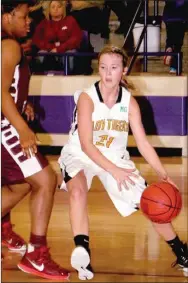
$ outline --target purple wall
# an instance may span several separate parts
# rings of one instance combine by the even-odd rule
[[[149,96],[147,97],[135,97],[139,104],[141,110],[143,123],[146,131],[147,135],[165,135],[169,136],[180,135],[180,136],[188,134],[187,116],[188,102],[188,97],[180,97],[158,96]],[[47,96],[44,95],[40,96],[30,96],[30,101],[34,104],[35,110],[37,114],[37,120],[35,124],[35,130],[38,132],[46,132],[56,134],[61,134],[59,133],[67,134],[69,131],[72,119],[72,115],[74,107],[74,103],[73,96]]]

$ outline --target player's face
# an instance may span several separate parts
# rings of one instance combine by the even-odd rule
[[[19,6],[11,12],[11,21],[12,31],[13,35],[17,37],[18,38],[24,37],[26,36],[28,31],[29,31],[30,22],[31,22],[28,16],[29,9],[27,4],[23,4]]]
[[[52,18],[55,17],[62,17],[63,15],[63,7],[61,3],[62,2],[56,1],[52,1],[50,5],[50,14]]]
[[[107,87],[109,88],[119,85],[120,81],[121,81],[124,70],[123,63],[123,59],[121,55],[117,54],[102,54],[99,61],[99,74],[101,78],[102,83]]]

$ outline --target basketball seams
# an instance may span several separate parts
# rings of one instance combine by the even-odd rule
[[[169,221],[170,220],[172,216],[176,209],[178,210],[180,209],[176,206],[177,204],[177,196],[176,191],[173,186],[173,190],[175,197],[175,206],[173,210],[173,211],[169,217]]]
[[[143,196],[142,198],[146,200],[149,200],[149,201],[155,202],[155,203],[161,204],[167,207],[169,207],[169,208],[178,208],[171,205],[169,205],[159,201],[153,200],[149,198],[147,198]],[[179,208],[178,209],[179,209]]]
[[[171,206],[172,208],[172,202],[170,198],[166,192],[164,191],[166,190],[164,190],[159,186],[155,184],[154,186],[160,189],[168,198],[170,200]]]
[[[177,196],[175,191],[173,186],[173,190],[175,197],[175,206],[172,213],[171,212],[171,216],[169,218],[170,220],[172,216],[176,209],[177,200]]]
[[[146,214],[150,217],[151,215],[151,217],[155,216],[154,217],[156,216],[163,215],[166,213],[168,213],[171,208],[171,207],[166,208],[169,210],[167,211],[156,214],[150,214],[152,213]]]
[[[156,201],[151,199],[147,199],[148,198],[142,197],[144,198],[148,200],[154,201],[154,202],[163,204],[163,205],[173,208],[181,209],[181,206],[180,208],[175,206],[172,206],[172,202],[170,198],[166,192],[164,191],[166,190],[164,190],[159,186],[155,184],[153,184],[153,187],[157,187],[158,188],[164,193],[165,193],[165,195],[169,198],[171,205],[171,206],[161,202]],[[177,196],[175,193],[176,199],[177,201]],[[175,192],[174,188],[173,191],[174,192]]]
[[[181,207],[179,208],[180,207],[176,207],[177,201],[177,197],[176,190],[174,188],[176,188],[172,185],[171,185],[173,188],[173,191],[175,194],[176,201],[175,206],[170,205],[172,206],[170,207],[177,209],[181,209]],[[172,202],[170,198],[166,192],[160,187],[156,185],[155,186],[159,188],[167,195],[170,200],[170,201],[172,205]],[[179,191],[178,190],[178,192],[179,192]],[[166,204],[166,206],[167,206],[167,205]]]
[[[152,184],[152,188],[154,189],[153,194],[151,190],[147,192],[147,189],[143,192],[141,200],[141,208],[144,213],[152,222],[159,223],[170,223],[172,219],[178,215],[180,210],[181,210],[181,201],[178,200],[181,199],[181,194],[179,197],[179,192],[173,185],[164,183],[160,183],[158,184]],[[145,205],[150,206],[154,207],[150,210],[146,209]],[[158,194],[160,198],[156,199]],[[158,214],[151,214],[152,212],[155,213],[155,212]],[[164,196],[168,196],[165,200]],[[146,193],[144,196],[144,192]],[[147,196],[148,193],[148,198]],[[161,198],[160,196],[161,193]],[[163,198],[162,196],[163,193]]]

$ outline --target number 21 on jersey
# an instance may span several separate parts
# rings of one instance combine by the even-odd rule
[[[114,139],[114,137],[110,137],[107,135],[103,135],[99,136],[100,140],[96,142],[96,145],[99,146],[103,146],[109,148]]]

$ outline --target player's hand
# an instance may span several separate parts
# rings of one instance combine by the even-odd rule
[[[23,128],[19,133],[20,144],[22,149],[23,154],[29,158],[30,158],[36,154],[37,152],[37,138],[33,131],[27,126]]]
[[[29,120],[33,121],[35,117],[33,105],[30,103],[28,101],[25,107],[24,112],[25,113],[27,117],[27,121],[31,121]]]
[[[137,175],[133,173],[136,169],[128,169],[117,167],[115,167],[117,168],[112,171],[114,172],[111,172],[111,173],[115,180],[116,179],[119,191],[123,190],[122,189],[122,185],[123,186],[128,190],[128,187],[127,182],[131,184],[131,185],[135,185],[135,183],[130,177],[138,178],[138,176]]]
[[[179,189],[176,184],[172,181],[170,177],[168,177],[162,180],[165,182],[167,182],[171,184],[179,190]]]
[[[57,53],[57,49],[55,48],[54,48],[49,52],[53,53]]]
[[[40,50],[39,49],[38,54],[43,53],[48,53],[48,51],[46,50]]]

